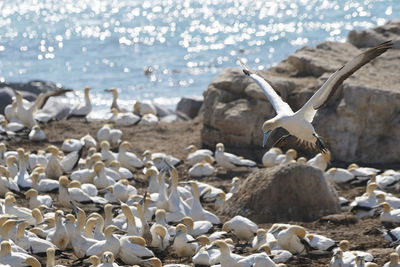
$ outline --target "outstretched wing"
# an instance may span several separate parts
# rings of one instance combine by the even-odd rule
[[[334,94],[337,89],[342,83],[346,79],[360,68],[392,47],[393,45],[392,41],[388,41],[369,49],[354,58],[339,69],[328,78],[328,79],[321,87],[307,102],[297,113],[304,113],[304,117],[311,123],[317,111],[317,110],[325,106],[329,100]]]
[[[243,68],[243,72],[250,77],[257,83],[269,100],[277,114],[292,114],[293,112],[289,105],[281,99],[281,98],[275,91],[270,84],[266,81],[260,76],[256,74],[256,72],[252,70],[239,58],[239,60]]]
[[[49,97],[62,95],[73,90],[69,89],[59,89],[57,90],[52,90],[45,93],[40,94],[37,98],[35,102],[30,108],[32,111],[33,112],[43,107],[47,101]]]

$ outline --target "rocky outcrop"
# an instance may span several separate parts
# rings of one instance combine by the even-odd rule
[[[390,21],[386,24],[372,29],[352,30],[347,37],[347,41],[355,46],[360,48],[374,46],[379,44],[387,40],[392,40],[395,48],[400,49],[400,19]]]
[[[306,165],[296,164],[288,165],[254,171],[248,177],[240,186],[238,192],[233,195],[223,206],[219,211],[221,214],[229,216],[242,215],[258,223],[286,222],[291,221],[312,221],[326,215],[340,212],[340,206],[336,191],[326,180],[321,170]]]
[[[192,119],[198,115],[201,107],[203,103],[203,99],[198,97],[184,97],[182,98],[181,98],[177,105],[177,106],[176,110],[184,114],[190,118]]]
[[[359,70],[345,81],[327,107],[318,111],[313,123],[317,132],[326,140],[335,160],[347,162],[354,162],[374,164],[383,163],[398,163],[400,156],[400,88],[400,76],[397,71],[400,60],[400,50],[393,48]],[[215,147],[216,142],[223,142],[229,151],[241,150],[241,154],[259,159],[266,150],[261,148],[262,134],[261,126],[264,121],[276,115],[269,102],[260,89],[250,78],[244,75],[240,69],[230,68],[221,72],[215,80],[211,82],[204,94],[204,123],[202,133],[202,141],[205,147]],[[349,43],[324,42],[314,47],[304,47],[275,66],[261,73],[294,111],[299,109],[323,83],[332,73],[353,57],[363,51]],[[285,131],[277,130],[270,138],[273,143]],[[286,148],[291,147],[300,149],[293,139]],[[400,36],[400,28],[398,28],[398,36]]]

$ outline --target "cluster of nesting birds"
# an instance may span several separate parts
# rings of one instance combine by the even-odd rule
[[[80,104],[76,104],[65,112],[59,112],[50,110],[42,109],[49,98],[55,96],[61,95],[72,90],[65,89],[52,91],[40,94],[34,102],[30,102],[23,98],[21,93],[18,91],[15,92],[16,96],[12,103],[6,106],[4,112],[4,116],[0,114],[0,134],[10,137],[15,136],[15,133],[26,129],[30,130],[29,139],[33,141],[41,141],[46,139],[46,138],[38,123],[46,123],[52,120],[57,120],[66,119],[72,117],[84,117],[90,120],[91,118],[92,106],[89,94],[90,88],[86,87],[84,90],[84,102]],[[162,115],[159,113],[165,113],[166,111],[150,103],[135,101],[133,107],[133,111],[129,111],[118,105],[118,93],[117,89],[113,88],[105,91],[113,93],[113,100],[111,106],[111,110],[109,114],[105,114],[103,120],[108,121],[119,126],[131,126],[136,124],[143,125],[150,125],[158,123],[160,119],[157,115]]]
[[[215,152],[204,149],[198,149],[193,145],[186,148],[188,155],[184,161],[167,154],[145,151],[141,158],[132,152],[131,142],[122,141],[122,132],[106,124],[97,133],[96,137],[87,134],[80,139],[66,139],[60,148],[53,145],[32,154],[19,147],[16,151],[7,150],[5,143],[0,143],[0,214],[1,236],[0,263],[7,266],[41,266],[39,261],[46,261],[47,266],[55,266],[55,258],[71,258],[71,252],[75,255],[73,265],[108,266],[145,265],[158,267],[163,265],[158,257],[167,253],[197,265],[208,266],[219,265],[223,267],[238,266],[283,266],[296,256],[311,254],[333,254],[330,266],[374,266],[372,254],[360,251],[351,251],[349,241],[345,240],[338,242],[327,237],[310,232],[302,226],[278,223],[267,229],[260,228],[248,218],[237,216],[222,224],[221,219],[202,205],[206,202],[218,209],[239,190],[240,178],[232,178],[232,189],[228,192],[199,181],[180,181],[176,166],[184,162],[192,176],[206,176],[215,173],[214,164],[228,172],[256,169],[258,165],[253,161],[225,152],[223,143],[216,144]],[[397,188],[400,174],[390,169],[382,173],[377,169],[362,167],[352,164],[348,169],[332,168],[325,172],[326,178],[336,183],[368,180],[367,192],[343,208],[356,212],[359,217],[372,215],[374,210],[381,209],[382,232],[393,244],[400,241],[400,228],[387,228],[400,220],[400,205],[400,200],[384,191],[389,188]],[[295,162],[307,164],[325,171],[330,159],[329,153],[317,154],[313,159],[297,158],[296,150],[290,149],[284,154],[279,148],[271,148],[262,158],[263,166],[268,167]],[[146,179],[145,188],[135,188],[135,179],[140,172]],[[399,266],[398,253],[393,253],[387,266]],[[27,199],[27,208],[18,204],[17,199],[22,196]],[[171,264],[163,266],[186,266],[182,264]]]

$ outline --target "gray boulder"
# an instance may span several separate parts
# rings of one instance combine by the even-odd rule
[[[400,48],[400,19],[390,20],[390,21],[384,25],[371,29],[352,30],[348,35],[347,40],[350,43],[359,48],[375,46],[383,42],[388,40],[392,40],[395,48]]]
[[[200,97],[184,97],[178,102],[176,110],[186,115],[190,118],[192,118],[196,117],[199,113],[201,107],[203,103],[203,99]]]
[[[5,87],[0,89],[0,113],[3,114],[4,114],[4,110],[6,106],[12,103],[12,97],[15,95],[13,90],[11,88]]]
[[[321,217],[329,214],[340,213],[340,206],[336,191],[326,180],[321,170],[309,166],[296,163],[267,169],[260,169],[253,172],[248,177],[240,186],[238,192],[233,195],[221,208],[218,212],[222,215],[230,216],[241,215],[246,217],[258,223],[264,223],[296,221],[313,221]]]
[[[24,91],[29,92],[35,95],[46,92],[59,89],[63,89],[62,88],[61,86],[51,82],[49,82],[38,80],[34,80],[24,83],[16,83],[4,82],[0,83],[0,88],[7,87],[8,87],[14,90]]]
[[[315,129],[326,141],[334,159],[350,163],[355,162],[369,164],[396,163],[400,157],[400,150],[398,145],[400,141],[400,90],[398,86],[400,82],[400,75],[396,72],[400,55],[400,50],[393,48],[359,70],[345,81],[334,97],[324,109],[319,110],[313,122]],[[265,151],[261,146],[263,132],[261,128],[263,122],[273,117],[275,113],[271,105],[258,86],[239,69],[230,68],[221,72],[215,80],[211,82],[204,94],[204,117],[202,133],[202,141],[204,146],[214,148],[216,143],[221,142],[231,149],[240,149],[242,155],[259,160]],[[315,47],[304,47],[275,66],[265,71],[260,73],[295,111],[302,107],[303,105],[333,72],[362,51],[349,43],[324,42]],[[271,137],[271,144],[286,131],[278,129]],[[291,147],[302,150],[293,137],[285,148]]]

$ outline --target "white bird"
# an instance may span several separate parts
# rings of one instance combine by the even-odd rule
[[[185,148],[186,151],[189,151],[189,155],[186,157],[186,161],[185,162],[190,165],[193,165],[197,163],[205,161],[209,162],[211,159],[211,164],[212,164],[214,160],[212,151],[207,149],[196,149],[198,148],[194,145],[191,145]]]
[[[275,166],[280,164],[280,161],[277,160],[277,156],[282,154],[282,150],[281,149],[276,147],[272,147],[264,154],[262,158],[262,162],[264,167],[270,167]]]
[[[297,151],[294,149],[288,149],[285,154],[281,154],[277,155],[276,160],[281,165],[282,165],[295,162],[295,160],[297,157]]]
[[[26,199],[28,199],[29,203],[29,208],[32,209],[37,208],[42,205],[47,206],[45,207],[51,208],[53,203],[52,198],[48,195],[38,195],[38,191],[32,188],[33,189],[29,189],[25,194]]]
[[[143,237],[135,236],[125,236],[120,239],[120,244],[121,248],[120,249],[119,258],[126,264],[132,265],[133,264],[138,264],[142,263],[143,259],[146,259],[150,257],[154,257],[154,254],[150,249],[146,248],[146,242]]]
[[[87,249],[86,254],[86,255],[90,256],[92,255],[96,255],[98,256],[103,254],[104,252],[109,251],[116,255],[118,255],[118,254],[120,250],[120,243],[119,239],[112,233],[118,228],[115,226],[111,225],[107,227],[106,227],[104,231],[105,239],[97,242]]]
[[[110,88],[112,89],[108,89],[104,90],[107,92],[111,92],[113,95],[113,100],[111,106],[111,111],[114,108],[120,112],[126,112],[129,110],[120,107],[118,104],[118,92],[116,88]]]
[[[228,170],[236,170],[246,168],[244,169],[252,168],[256,167],[256,163],[254,161],[246,159],[243,159],[233,154],[225,152],[225,148],[223,144],[219,142],[216,146],[215,157],[217,163],[222,167]]]
[[[276,117],[264,122],[262,129],[264,133],[263,145],[264,147],[271,133],[275,128],[282,127],[288,131],[289,135],[282,136],[276,143],[281,143],[287,137],[291,135],[296,136],[299,140],[316,146],[321,152],[325,153],[327,148],[314,129],[313,125],[311,124],[318,109],[324,107],[329,100],[345,79],[346,79],[360,68],[392,47],[394,43],[388,41],[369,49],[352,59],[330,76],[326,82],[321,87],[306,103],[303,107],[296,112],[293,112],[289,105],[285,102],[280,97],[266,80],[253,71],[240,60],[244,68],[243,72],[254,80],[260,87],[269,100],[277,114]]]
[[[130,112],[121,112],[116,109],[117,108],[112,108],[112,116],[110,119],[111,122],[115,123],[115,125],[124,126],[130,126],[135,125],[139,120],[140,122],[140,117]]]
[[[86,148],[95,147],[97,146],[97,141],[89,134],[88,134],[84,136],[80,139],[81,142]]]
[[[121,140],[122,135],[122,131],[118,129],[112,129],[111,126],[112,125],[106,124],[101,128],[99,129],[96,136],[98,141],[101,142],[105,140],[109,142],[112,146],[119,144]]]
[[[227,232],[232,231],[232,233],[240,239],[249,242],[251,242],[258,229],[258,226],[253,222],[247,218],[239,215],[237,215],[230,220],[226,222],[223,224],[222,231],[226,231]]]
[[[158,121],[159,121],[157,116],[153,114],[147,113],[149,114],[144,114],[141,118],[141,119],[138,124],[139,125],[153,125],[158,123]]]
[[[29,255],[24,253],[14,252],[11,249],[11,245],[9,241],[4,240],[3,242],[2,240],[0,247],[1,247],[0,254],[0,262],[1,264],[5,264],[6,266],[19,267],[23,267],[27,265],[26,262],[27,258],[34,259],[33,257]],[[40,267],[40,262],[39,265]]]
[[[382,266],[385,267],[400,267],[399,256],[400,255],[396,252],[390,254],[389,259],[390,259],[389,262],[386,263]]]
[[[18,91],[16,91],[16,117],[25,127],[30,128],[37,124],[37,122],[34,117],[35,113],[45,104],[49,97],[63,94],[72,90],[64,89],[54,90],[45,93],[41,93],[37,98],[34,103],[30,103],[27,105],[25,105],[21,93]]]
[[[189,216],[195,221],[200,221],[205,220],[209,221],[213,224],[219,224],[221,223],[219,218],[214,214],[204,209],[201,204],[200,199],[199,189],[197,184],[198,183],[194,181],[191,183],[193,196],[193,201],[190,210]]]
[[[195,163],[188,171],[189,176],[194,177],[201,177],[208,176],[212,175],[215,171],[216,170],[214,166],[213,168],[213,162],[209,160],[207,160],[207,161]]]
[[[91,112],[92,108],[91,101],[89,95],[90,88],[88,87],[87,86],[84,90],[84,104],[77,104],[72,108],[70,116],[75,116],[84,117],[88,115]]]
[[[46,137],[44,132],[40,127],[39,125],[34,125],[28,136],[30,141],[42,141],[46,140]]]
[[[144,165],[142,161],[133,153],[128,151],[128,150],[132,148],[132,146],[130,142],[125,141],[119,146],[118,159],[119,163],[120,161],[121,166],[126,168],[134,172],[136,168],[142,168]]]
[[[54,217],[56,224],[55,229],[47,236],[46,240],[50,241],[59,248],[59,249],[64,250],[66,249],[70,242],[70,237],[67,230],[66,226],[63,220],[64,215],[62,211],[61,210],[57,210],[54,215]]]
[[[346,183],[355,179],[355,175],[346,169],[340,168],[331,168],[325,173],[325,177],[326,177],[330,180],[336,183]]]
[[[46,261],[46,267],[66,267],[63,265],[57,264],[56,266],[55,261],[55,249],[51,247],[49,247],[46,251],[47,260]]]
[[[383,223],[387,223],[385,222],[392,223],[400,223],[400,209],[394,209],[386,202],[382,202],[384,203],[380,203],[379,206],[382,207],[383,210],[380,215],[380,221]]]
[[[199,246],[195,243],[191,243],[189,242],[194,241],[194,239],[191,235],[187,234],[187,230],[186,226],[182,224],[178,224],[176,227],[176,235],[172,246],[173,246],[174,250],[178,256],[179,257],[192,257],[195,253],[198,247]]]
[[[378,200],[374,191],[377,187],[377,183],[371,183],[367,185],[366,192],[364,195],[355,198],[353,202],[350,204],[351,210],[351,211],[355,212],[358,218],[362,218],[368,216],[368,217],[372,217],[374,213],[374,207],[379,204]]]
[[[212,230],[213,224],[210,222],[205,220],[199,221],[195,221],[190,217],[185,217],[182,219],[183,223],[187,226],[188,235],[189,234],[194,237],[209,233],[210,230]]]
[[[277,237],[278,243],[281,248],[287,250],[292,253],[295,254],[301,254],[303,255],[307,253],[307,250],[305,246],[301,240],[304,240],[306,233],[305,229],[303,227],[295,225],[292,225],[285,229],[280,232],[279,233]]]
[[[324,236],[316,234],[307,234],[306,237],[308,240],[309,245],[315,250],[319,251],[320,252],[332,251],[336,246],[337,248],[336,242],[333,240]]]
[[[329,151],[326,152],[328,153],[319,153],[314,157],[307,161],[307,165],[314,167],[323,171],[326,169],[331,159],[331,155]]]
[[[80,139],[68,138],[64,140],[62,145],[61,148],[62,151],[67,152],[79,151],[83,146],[83,145]]]
[[[150,229],[150,231],[152,235],[152,243],[149,245],[152,247],[158,248],[159,250],[164,251],[169,245],[170,239],[170,235],[166,227],[167,226],[162,225],[158,223],[154,223]]]

